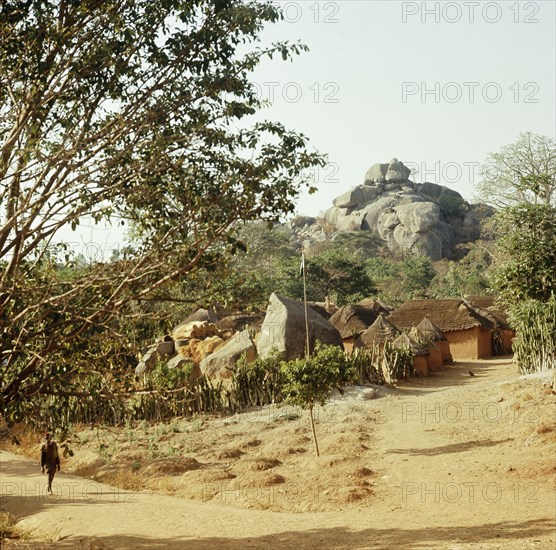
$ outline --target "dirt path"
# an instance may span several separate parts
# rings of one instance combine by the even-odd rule
[[[20,518],[19,526],[37,539],[54,542],[23,541],[6,543],[6,548],[158,549],[312,548],[327,549],[367,548],[378,549],[538,549],[555,550],[556,495],[554,491],[554,439],[544,439],[535,432],[539,417],[535,399],[527,400],[527,394],[537,392],[540,385],[502,386],[503,380],[516,380],[509,361],[493,360],[460,365],[431,377],[406,384],[379,400],[357,402],[359,407],[380,408],[382,422],[375,425],[373,435],[376,477],[374,501],[369,505],[339,507],[333,511],[310,513],[269,512],[153,494],[128,492],[63,473],[56,475],[57,492],[53,497],[44,495],[44,479],[35,463],[6,452],[0,452],[2,506]],[[355,399],[349,396],[338,403],[348,411]],[[514,393],[521,392],[525,405],[517,406]],[[469,367],[477,375],[470,378]]]

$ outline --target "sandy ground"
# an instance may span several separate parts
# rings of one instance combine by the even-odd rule
[[[63,471],[55,476],[55,495],[45,495],[45,481],[35,461],[4,451],[0,452],[2,508],[14,514],[27,538],[2,542],[2,548],[65,549],[229,549],[242,548],[397,549],[556,549],[556,395],[538,379],[519,380],[508,358],[457,364],[427,378],[415,379],[396,388],[380,388],[377,399],[368,400],[369,388],[352,388],[316,412],[321,456],[316,458],[306,413],[270,407],[229,418],[178,419],[172,424],[103,431],[83,430],[76,437],[75,458],[63,462]]]

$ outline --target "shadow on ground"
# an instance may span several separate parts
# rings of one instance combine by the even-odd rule
[[[447,543],[472,544],[494,542],[502,545],[511,540],[516,542],[529,540],[554,544],[554,534],[555,522],[546,517],[522,522],[508,522],[488,523],[471,528],[467,526],[445,526],[410,529],[399,528],[389,529],[365,529],[358,531],[352,531],[341,527],[337,528],[284,532],[258,537],[229,538],[216,536],[199,539],[193,539],[186,536],[178,538],[152,539],[147,537],[121,536],[90,539],[75,537],[69,540],[52,543],[43,543],[27,541],[15,541],[5,544],[6,550],[54,550],[98,548],[100,550],[116,549],[137,550],[187,549],[194,550],[279,548],[284,549],[312,548],[341,550],[371,548],[377,550],[400,548],[412,550],[423,550],[431,548],[446,548]]]

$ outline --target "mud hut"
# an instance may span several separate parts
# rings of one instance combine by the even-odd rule
[[[426,338],[435,344],[440,349],[442,362],[444,364],[448,364],[454,362],[450,350],[450,345],[445,335],[426,315],[421,322],[417,325],[416,329]]]
[[[413,327],[409,333],[409,336],[417,343],[425,347],[428,353],[427,359],[428,369],[430,371],[440,370],[444,364],[442,352],[438,344],[440,342],[435,342],[423,334],[417,327]],[[449,346],[447,340],[444,342]]]
[[[402,333],[395,339],[393,343],[395,347],[406,348],[410,349],[413,355],[413,362],[414,370],[417,375],[427,375],[429,370],[428,367],[428,357],[429,353],[426,347],[416,341],[406,333]]]
[[[371,348],[375,344],[383,345],[385,341],[393,341],[401,332],[393,325],[381,314],[379,315],[372,325],[359,335],[355,342],[354,347],[364,347]]]
[[[512,344],[515,337],[515,331],[511,326],[508,319],[507,313],[503,308],[496,305],[496,300],[494,296],[472,296],[465,298],[465,302],[494,324],[494,329],[492,333],[492,350],[495,355],[504,355],[512,353]]]
[[[354,343],[358,336],[368,328],[375,322],[379,315],[378,311],[359,305],[348,305],[340,308],[329,320],[336,328],[340,333],[344,344],[344,348],[347,352],[351,352],[354,346]]]
[[[387,320],[400,329],[410,329],[414,326],[418,326],[426,316],[444,333],[450,344],[450,351],[453,359],[478,359],[492,356],[492,332],[495,326],[492,321],[482,315],[462,300],[452,299],[448,300],[412,300],[403,304],[392,313]]]

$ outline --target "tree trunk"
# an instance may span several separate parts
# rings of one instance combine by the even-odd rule
[[[318,457],[320,456],[317,438],[315,429],[313,413],[313,407],[312,405],[309,409],[310,418],[311,422],[311,426],[315,445],[316,455]]]

